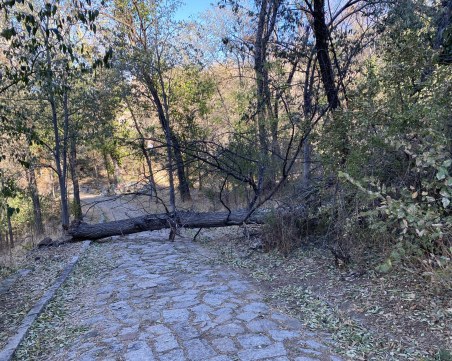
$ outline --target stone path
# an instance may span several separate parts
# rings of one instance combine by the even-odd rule
[[[71,305],[73,321],[86,328],[87,332],[72,343],[70,347],[53,355],[47,355],[49,360],[75,360],[174,361],[182,360],[201,361],[256,360],[293,361],[323,360],[340,361],[339,357],[333,356],[314,334],[305,330],[297,320],[271,309],[264,301],[255,286],[242,275],[232,270],[213,263],[207,250],[192,242],[180,240],[172,243],[166,242],[163,234],[146,233],[101,245],[109,258],[115,259],[116,267],[107,273],[97,275],[95,287],[86,289]]]

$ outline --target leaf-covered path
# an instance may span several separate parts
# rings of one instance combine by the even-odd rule
[[[64,305],[67,310],[64,321],[71,327],[85,330],[63,347],[56,347],[43,358],[50,360],[127,360],[134,361],[145,360],[174,361],[181,360],[210,361],[243,360],[341,360],[336,356],[332,356],[327,347],[313,334],[303,329],[300,322],[270,308],[265,302],[256,285],[237,272],[215,264],[207,250],[197,243],[181,240],[172,243],[165,241],[164,234],[155,232],[132,236],[93,247],[98,247],[97,252],[111,261],[111,267],[95,273],[94,277],[69,303]]]

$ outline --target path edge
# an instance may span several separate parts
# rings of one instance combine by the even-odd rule
[[[7,343],[0,353],[0,361],[10,361],[21,343],[27,335],[34,322],[43,311],[44,309],[54,296],[57,291],[67,279],[80,259],[91,243],[91,241],[84,241],[80,251],[77,255],[73,257],[69,263],[64,269],[61,275],[57,279],[54,284],[50,287],[30,310],[20,325],[16,334],[10,337]]]

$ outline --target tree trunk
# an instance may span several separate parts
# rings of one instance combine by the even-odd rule
[[[329,30],[326,23],[325,16],[325,0],[314,0],[313,23],[313,28],[316,41],[316,50],[322,81],[330,108],[334,110],[339,107],[340,103],[339,102],[338,89],[335,84],[334,73],[329,51]]]
[[[77,220],[82,220],[83,217],[81,205],[80,192],[79,179],[77,169],[77,158],[76,139],[76,135],[74,130],[72,130],[70,138],[70,150],[69,154],[70,170],[73,187],[73,195],[74,201],[73,199],[74,204],[73,208],[74,212],[74,218]]]
[[[112,167],[108,158],[108,154],[105,148],[102,151],[102,155],[105,169],[107,174],[107,178],[109,186],[109,189],[112,188],[114,181],[113,181],[111,176],[112,170],[113,167]]]
[[[42,218],[41,205],[37,186],[35,170],[32,164],[26,171],[30,195],[33,204],[34,226],[35,231],[37,236],[43,235],[44,231],[44,227]]]
[[[143,144],[142,151],[143,155],[146,161],[147,166],[149,174],[148,177],[148,182],[151,189],[150,188],[151,193],[151,197],[155,197],[156,202],[158,203],[158,199],[157,188],[154,177],[151,158],[149,152],[149,150],[145,148]]]
[[[61,141],[59,131],[58,117],[54,86],[52,76],[52,60],[50,56],[49,43],[49,35],[46,33],[45,40],[46,50],[48,99],[51,108],[53,132],[54,134],[54,150],[53,154],[57,173],[60,191],[61,213],[61,221],[63,229],[67,229],[69,225],[69,213],[67,197],[66,180],[66,143],[68,114],[67,109],[67,95],[66,91],[63,98],[64,116],[64,124],[63,149],[61,149]]]
[[[154,104],[156,107],[158,116],[162,129],[164,132],[166,144],[167,152],[169,185],[170,207],[170,212],[174,212],[176,210],[175,193],[174,185],[173,168],[173,146],[171,134],[171,129],[167,118],[161,101],[156,87],[153,81],[148,73],[144,73],[144,78],[147,86],[151,94]]]
[[[266,65],[266,52],[267,44],[265,34],[266,23],[268,14],[267,8],[268,4],[268,0],[262,0],[259,14],[258,23],[254,48],[254,69],[256,78],[257,96],[257,127],[262,160],[263,163],[266,163],[266,154],[268,150],[266,128],[267,113],[268,107],[266,106],[269,100],[268,75],[268,69]]]
[[[157,202],[158,202],[157,188],[156,185],[153,172],[152,161],[149,152],[148,147],[147,149],[145,138],[143,133],[136,118],[135,114],[131,105],[126,96],[125,101],[130,112],[134,123],[135,128],[140,137],[139,141],[140,143],[140,149],[146,162],[149,174],[148,178],[148,182],[150,187],[151,193],[151,197],[155,197]]]
[[[179,141],[176,135],[172,131],[171,134],[174,152],[174,157],[176,162],[176,166],[179,185],[178,186],[180,195],[183,202],[191,200],[191,197],[187,175],[185,169],[185,164],[180,147]]]
[[[49,170],[49,180],[51,188],[52,199],[55,201],[56,199],[56,195],[54,181],[54,174],[53,170]]]
[[[8,233],[9,237],[10,249],[14,248],[14,241],[13,228],[12,229],[11,217],[10,208],[7,204],[7,213],[6,211],[7,217],[7,221]]]
[[[67,229],[69,222],[69,214],[67,198],[67,194],[65,174],[65,168],[66,167],[62,166],[61,144],[58,126],[57,110],[55,100],[52,92],[49,102],[51,106],[53,127],[54,131],[55,142],[54,153],[54,157],[60,193],[61,217],[61,221],[63,229]]]
[[[202,166],[202,164],[198,159],[198,165],[197,163],[198,171],[198,189],[199,191],[203,190],[203,184],[204,186],[203,180],[203,176],[201,164]]]
[[[175,209],[175,201],[173,173],[173,154],[175,159],[179,185],[179,190],[182,201],[187,201],[191,199],[188,181],[185,172],[185,167],[179,142],[169,123],[169,119],[167,106],[161,102],[157,89],[147,73],[144,78],[151,94],[158,113],[159,120],[165,135],[165,139],[167,143],[168,162],[170,186],[170,205],[174,212]]]
[[[150,215],[98,224],[76,223],[70,228],[69,233],[73,241],[94,240],[112,236],[131,234],[145,231],[149,231],[165,229],[172,229],[180,227],[189,228],[208,228],[241,225],[244,223],[252,223],[259,224],[264,223],[268,212],[263,211],[254,213],[244,221],[249,212],[245,210],[241,210],[230,212],[207,212],[203,213],[185,212],[179,212],[173,217],[167,213],[162,214]]]
[[[311,147],[309,137],[307,137],[304,142],[303,147],[303,167],[302,182],[302,186],[303,190],[305,190],[309,189],[310,185],[311,173]]]
[[[113,163],[114,177],[115,188],[117,188],[120,183],[122,182],[120,168],[118,158],[117,160],[116,156],[111,156],[112,162]]]
[[[268,67],[267,58],[267,50],[270,37],[275,27],[277,15],[280,4],[280,0],[261,0],[255,41],[254,44],[254,69],[256,78],[257,98],[257,129],[260,152],[260,166],[259,164],[260,173],[259,178],[263,178],[260,187],[269,189],[273,186],[275,179],[275,166],[268,163],[277,158],[273,157],[269,158],[268,154],[271,150],[268,144],[268,136],[267,132],[268,125],[270,125],[272,136],[272,147],[277,141],[277,130],[278,124],[272,109]]]
[[[313,111],[312,106],[313,91],[312,90],[314,82],[315,63],[312,57],[309,57],[306,68],[305,74],[303,98],[303,113],[305,122],[311,119]],[[303,163],[302,186],[303,190],[309,189],[311,185],[311,162],[312,148],[310,142],[310,136],[307,136],[303,144]]]

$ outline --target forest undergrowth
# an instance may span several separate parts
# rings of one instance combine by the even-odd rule
[[[373,257],[366,260],[358,259],[347,265],[338,265],[334,256],[322,240],[311,237],[300,242],[288,253],[275,249],[265,249],[264,243],[270,231],[264,227],[255,228],[246,236],[243,229],[202,231],[200,241],[217,254],[216,262],[233,266],[255,280],[273,306],[297,316],[308,328],[328,334],[338,352],[356,360],[450,360],[452,349],[452,292],[450,288],[435,284],[418,269],[406,266],[385,274],[375,271],[382,259]]]

